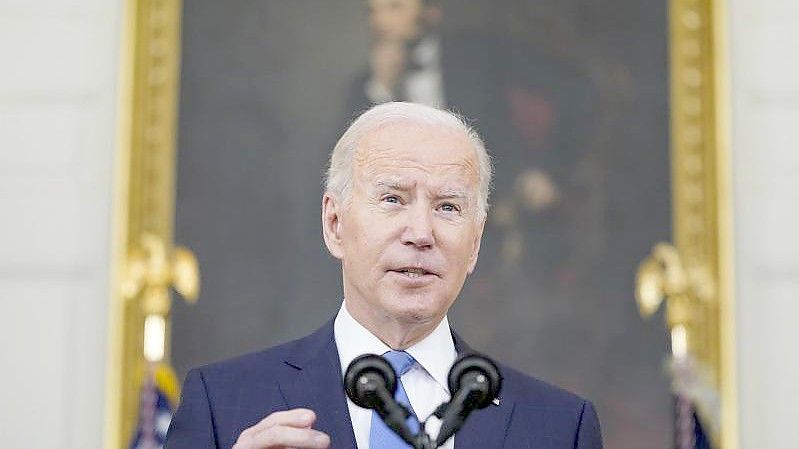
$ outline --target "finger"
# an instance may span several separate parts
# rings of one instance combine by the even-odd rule
[[[308,428],[300,428],[281,425],[275,425],[253,435],[250,442],[253,449],[263,449],[281,447],[291,447],[301,449],[327,449],[330,444],[330,440],[329,436],[322,432]]]
[[[316,419],[316,414],[311,410],[302,408],[298,408],[285,411],[281,411],[272,413],[258,423],[246,430],[245,432],[254,433],[260,432],[272,426],[281,425],[293,427],[306,428],[312,426]]]

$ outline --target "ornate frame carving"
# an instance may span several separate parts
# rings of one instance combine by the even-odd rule
[[[676,362],[690,360],[688,373],[675,367],[675,390],[694,389],[699,382],[704,393],[693,393],[698,412],[716,447],[735,449],[738,445],[733,277],[728,87],[729,73],[726,50],[726,13],[724,0],[670,0],[670,19],[671,158],[672,162],[673,245],[658,244],[649,258],[642,262],[638,272],[637,297],[642,315],[650,316],[662,302],[666,302],[666,319],[672,338],[672,352]]]
[[[109,347],[107,368],[105,448],[122,449],[128,446],[137,419],[139,391],[146,363],[143,350],[145,316],[154,311],[168,316],[168,296],[166,288],[173,283],[169,260],[153,256],[153,248],[165,248],[164,254],[171,255],[173,236],[175,158],[177,123],[176,119],[179,77],[181,0],[126,0],[123,16],[123,33],[119,82],[118,141],[114,214],[113,272],[109,321]],[[142,286],[157,288],[156,292],[166,301],[143,302],[147,295]]]

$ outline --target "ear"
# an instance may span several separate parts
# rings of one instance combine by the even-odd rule
[[[343,247],[340,235],[341,223],[341,218],[340,214],[342,205],[338,203],[334,197],[330,193],[326,192],[323,196],[322,201],[322,231],[324,240],[328,250],[332,256],[338,259],[342,259],[343,255]]]
[[[476,265],[481,244],[481,240],[486,220],[487,219],[483,219],[478,225],[478,231],[473,242],[473,246],[472,253],[469,260],[468,273],[470,276],[474,270]]]

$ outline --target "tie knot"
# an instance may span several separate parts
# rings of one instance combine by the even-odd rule
[[[390,364],[399,377],[403,375],[414,365],[416,361],[411,355],[404,351],[397,351],[391,350],[382,355]]]

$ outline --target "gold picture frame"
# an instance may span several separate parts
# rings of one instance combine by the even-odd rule
[[[146,366],[144,350],[144,324],[147,315],[169,317],[169,289],[174,287],[190,298],[196,297],[198,284],[195,260],[186,250],[172,247],[175,187],[175,162],[180,52],[180,21],[183,3],[179,0],[126,0],[123,13],[123,31],[119,79],[118,138],[116,158],[111,293],[105,410],[104,447],[121,449],[128,447],[138,418],[139,394]],[[163,332],[165,356],[168,360],[168,324]]]
[[[720,398],[720,426],[713,438],[722,449],[738,448],[732,255],[732,238],[727,83],[725,2],[721,0],[673,0],[669,1],[673,225],[673,247],[660,246],[639,270],[638,294],[643,313],[652,313],[663,300],[667,303],[670,329],[680,324],[688,352],[710,370],[711,381]],[[145,360],[143,352],[145,316],[154,313],[169,318],[169,289],[174,287],[186,297],[196,297],[198,282],[196,263],[188,252],[174,247],[173,232],[177,110],[179,84],[181,0],[126,0],[123,21],[124,31],[121,60],[113,255],[114,261],[109,318],[109,343],[107,370],[105,448],[126,449],[137,419],[138,397]],[[164,341],[168,358],[168,325]]]
[[[728,85],[729,67],[727,62],[726,7],[724,0],[671,0],[669,6],[671,164],[673,245],[664,243],[656,244],[651,255],[640,264],[637,279],[637,299],[642,316],[651,316],[662,302],[666,304],[666,323],[671,334],[673,362],[689,361],[672,372],[675,393],[684,393],[689,396],[704,427],[715,447],[729,449],[738,448],[738,435],[736,382],[732,236]]]

